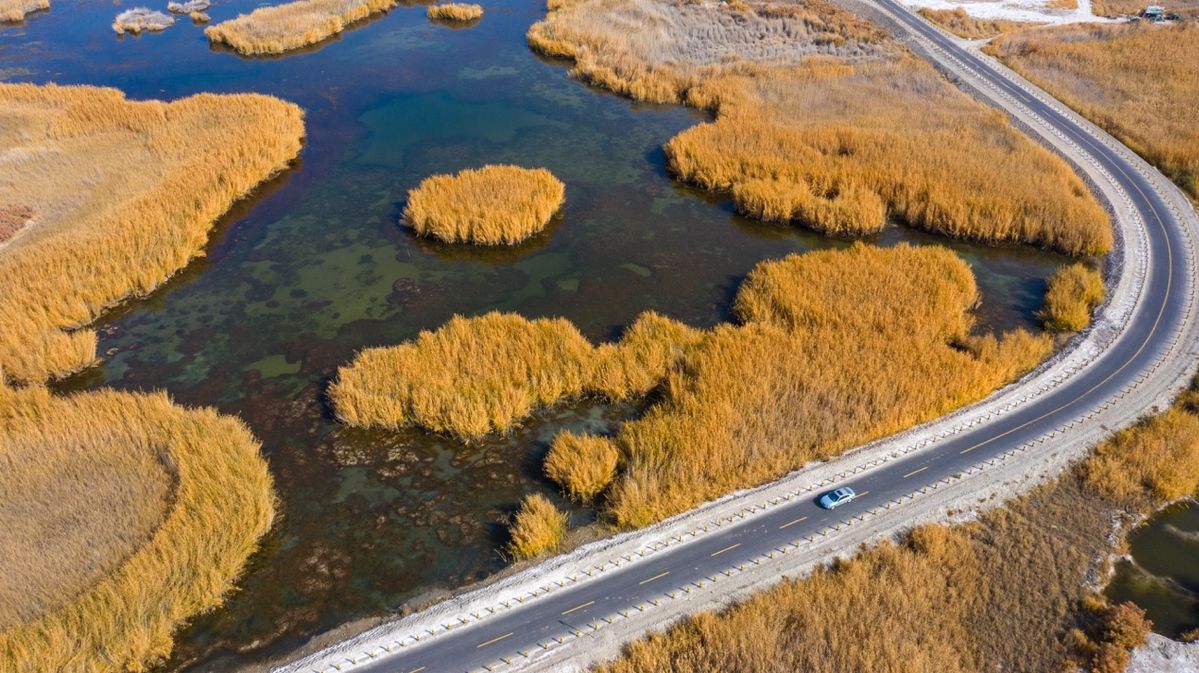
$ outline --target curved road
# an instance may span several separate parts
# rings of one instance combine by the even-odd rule
[[[285,668],[293,672],[347,670],[364,673],[452,672],[546,667],[546,652],[556,648],[555,669],[589,659],[584,652],[568,652],[588,648],[588,637],[615,616],[649,609],[679,592],[708,586],[735,568],[783,553],[790,547],[828,535],[850,518],[861,515],[904,517],[889,510],[919,489],[970,473],[973,467],[1011,453],[1014,447],[1038,445],[1091,412],[1095,424],[1105,420],[1100,412],[1128,394],[1130,387],[1153,376],[1180,375],[1181,371],[1157,373],[1164,354],[1191,335],[1187,329],[1195,279],[1187,226],[1172,210],[1156,184],[1084,124],[1044,103],[986,61],[890,0],[874,2],[917,36],[942,65],[949,61],[1033,113],[1103,168],[1128,196],[1130,206],[1143,222],[1148,251],[1146,272],[1136,305],[1122,331],[1089,365],[1027,404],[937,442],[933,448],[896,457],[846,480],[862,496],[833,513],[818,508],[813,501],[824,487],[729,523],[646,558],[569,583],[505,609],[461,620],[442,632],[422,638],[396,639],[387,647],[340,648],[319,654]],[[1169,365],[1180,371],[1178,355]]]

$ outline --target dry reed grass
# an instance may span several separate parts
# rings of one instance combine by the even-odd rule
[[[0,384],[0,461],[5,467],[5,479],[0,480],[0,513],[8,523],[0,535],[6,575],[0,583],[0,670],[22,673],[53,671],[96,673],[136,670],[170,653],[172,631],[186,619],[219,604],[272,521],[274,509],[272,482],[256,441],[242,422],[207,409],[184,410],[161,394],[146,395],[103,391],[56,398],[43,388],[10,389]]]
[[[122,11],[116,16],[112,25],[113,30],[119,35],[123,35],[127,33],[137,35],[145,31],[155,32],[164,30],[175,23],[175,18],[168,14],[142,7]]]
[[[613,439],[626,465],[607,493],[606,510],[619,527],[642,527],[730,491],[764,482],[808,463],[932,418],[981,397],[1035,365],[1051,350],[1050,339],[1016,331],[1001,338],[970,335],[971,311],[979,299],[972,274],[961,259],[941,248],[876,248],[858,245],[848,250],[811,253],[757,265],[740,289],[734,308],[745,326],[721,326],[688,352],[667,377],[661,399],[640,419],[625,423]]]
[[[116,89],[0,84],[0,111],[6,122],[0,126],[0,203],[21,204],[37,213],[33,223],[0,248],[0,278],[11,279],[0,296],[0,370],[11,379],[36,381],[77,371],[95,360],[95,333],[80,327],[96,319],[106,309],[127,298],[147,294],[201,252],[213,222],[237,200],[270,175],[286,167],[299,151],[303,134],[302,112],[298,107],[273,98],[256,95],[198,95],[172,102],[132,102]]]
[[[1195,54],[1199,53],[1199,26],[1192,22],[1168,26],[1146,24],[1074,26],[1035,30],[1003,37],[987,47],[989,51],[1115,136],[1158,167],[1192,195],[1199,198],[1199,106],[1199,72],[1195,67]]]
[[[1060,268],[1050,279],[1040,316],[1048,330],[1058,332],[1073,332],[1081,330],[1090,324],[1092,311],[1103,302],[1105,295],[1103,280],[1099,272],[1083,264],[1079,263]]]
[[[546,474],[563,488],[570,497],[581,502],[591,502],[606,489],[616,476],[621,457],[615,445],[605,438],[589,435],[579,435],[566,430],[555,436],[544,464]]]
[[[28,206],[15,204],[0,205],[0,244],[5,243],[15,237],[32,219],[35,214],[34,210]]]
[[[0,0],[0,23],[15,23],[23,21],[26,15],[41,10],[49,9],[50,5],[49,0]]]
[[[409,192],[403,216],[419,235],[434,237],[450,243],[463,242],[482,245],[514,245],[541,231],[564,203],[565,185],[544,168],[530,169],[507,165],[489,165],[479,169],[466,169],[454,175],[437,175],[427,178]]]
[[[477,4],[455,3],[447,3],[429,6],[427,10],[428,19],[456,22],[468,22],[475,21],[481,18],[484,12],[483,7]]]
[[[859,236],[879,231],[890,214],[913,226],[950,236],[996,242],[1026,242],[1073,254],[1103,253],[1112,245],[1109,218],[1065,163],[1018,132],[1004,116],[959,92],[926,64],[903,51],[875,27],[831,5],[813,0],[801,6],[762,3],[668,2],[661,0],[579,0],[558,6],[528,32],[529,44],[545,53],[574,59],[578,77],[639,99],[684,103],[717,111],[717,121],[684,131],[665,145],[670,167],[679,177],[707,188],[729,192],[742,213],[764,219],[794,222],[834,235]]]
[[[1150,4],[1155,4],[1161,6],[1168,12],[1174,12],[1191,19],[1199,17],[1199,0],[1162,0],[1149,3],[1142,0],[1092,0],[1092,10],[1095,15],[1114,17],[1126,15],[1137,15]]]
[[[396,6],[398,0],[299,0],[295,2],[260,8],[248,14],[243,14],[205,29],[205,34],[212,43],[223,43],[245,56],[279,54],[319,43],[342,32],[349,25],[375,14],[388,11]]]
[[[972,17],[963,8],[959,7],[952,10],[942,9],[920,8],[917,13],[935,24],[962,38],[969,39],[980,39],[991,38],[1001,34],[1035,26],[1039,24],[998,19],[987,19]]]
[[[509,555],[518,560],[531,558],[559,549],[566,536],[569,515],[559,510],[548,498],[541,494],[532,494],[525,497],[509,528],[511,538],[508,548]]]
[[[644,394],[661,380],[688,343],[696,339],[692,330],[651,312],[640,315],[621,342],[594,348],[570,322],[563,319],[528,320],[518,315],[494,312],[471,318],[456,316],[436,331],[423,331],[414,341],[392,347],[373,348],[362,351],[349,366],[341,367],[329,393],[339,419],[351,425],[393,428],[415,425],[470,441],[498,432],[507,431],[541,407],[590,393],[617,400]]]

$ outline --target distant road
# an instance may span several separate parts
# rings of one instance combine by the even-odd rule
[[[622,643],[689,613],[717,606],[777,580],[782,572],[793,574],[922,520],[944,519],[952,506],[973,505],[971,497],[1003,493],[1002,485],[1058,469],[1099,438],[1129,424],[1154,405],[1164,405],[1187,382],[1196,362],[1194,241],[1199,225],[1185,198],[1166,179],[1105,134],[991,60],[974,53],[891,0],[873,1],[915,37],[915,44],[966,87],[1007,112],[1078,166],[1114,209],[1120,248],[1112,255],[1113,296],[1092,330],[1046,368],[970,409],[770,485],[704,507],[659,526],[587,548],[368,633],[279,670],[288,672],[427,673],[487,670],[575,670],[617,653]],[[862,496],[833,513],[816,507],[815,498],[830,487],[851,484]]]

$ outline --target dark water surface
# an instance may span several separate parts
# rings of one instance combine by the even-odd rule
[[[290,99],[307,109],[308,140],[299,165],[263,188],[221,222],[204,257],[150,297],[122,307],[100,322],[103,364],[62,385],[64,391],[108,386],[136,390],[165,389],[184,404],[210,405],[243,418],[264,444],[281,499],[278,523],[226,605],[180,632],[174,658],[161,670],[218,671],[286,652],[313,635],[349,620],[385,613],[435,586],[455,587],[501,569],[502,519],[526,492],[555,490],[540,475],[540,458],[559,428],[606,430],[635,410],[584,405],[549,410],[512,436],[468,448],[419,431],[390,433],[348,430],[333,423],[323,397],[329,378],[362,347],[400,342],[453,316],[496,309],[568,317],[594,340],[613,338],[640,312],[649,308],[700,326],[726,321],[736,285],[756,262],[792,252],[847,245],[799,229],[756,224],[733,215],[727,201],[675,184],[665,173],[661,143],[705,117],[687,109],[638,104],[588,88],[569,78],[564,64],[545,61],[528,52],[523,33],[543,12],[542,0],[494,0],[479,25],[458,31],[427,22],[423,7],[402,7],[301,55],[251,60],[209,47],[200,30],[185,19],[163,33],[118,39],[108,28],[121,3],[59,0],[18,28],[0,28],[0,79],[118,86],[134,98],[173,98],[203,91],[258,91]],[[456,249],[415,239],[397,224],[405,192],[425,176],[493,162],[546,166],[567,184],[567,207],[547,233],[512,251]],[[1046,278],[1064,259],[1032,250],[951,244],[974,267],[984,294],[979,323],[988,330],[1033,325]],[[941,239],[891,226],[876,242],[946,243]],[[253,8],[256,3],[218,0],[210,12],[215,22]]]
[[[1115,602],[1132,601],[1146,610],[1155,632],[1173,638],[1199,628],[1199,503],[1189,500],[1171,506],[1156,514],[1129,535],[1129,544],[1132,560],[1117,563],[1116,573],[1105,592]]]

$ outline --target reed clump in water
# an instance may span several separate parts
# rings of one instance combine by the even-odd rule
[[[49,9],[50,5],[49,0],[0,0],[0,23],[14,23],[21,22],[25,17],[28,14],[41,10]]]
[[[571,498],[581,502],[590,502],[602,493],[616,476],[621,456],[614,443],[605,438],[591,435],[580,435],[565,430],[555,437],[545,461],[545,474],[558,483]]]
[[[484,11],[482,6],[477,4],[457,3],[446,3],[429,6],[427,10],[428,19],[455,22],[469,22],[479,20],[483,15]]]
[[[206,28],[204,33],[212,43],[222,43],[247,56],[279,54],[319,43],[342,32],[348,25],[394,8],[398,0],[299,0],[295,2],[260,8],[251,12]]]
[[[1102,303],[1105,297],[1105,289],[1102,278],[1099,272],[1081,263],[1077,263],[1059,269],[1050,279],[1040,315],[1047,329],[1057,332],[1076,332],[1090,325],[1092,311]]]
[[[479,169],[466,169],[454,175],[437,175],[427,178],[409,192],[404,217],[417,234],[436,238],[451,243],[469,243],[481,245],[514,245],[541,231],[564,203],[565,185],[544,168],[531,169],[507,165],[489,165]]]
[[[0,553],[6,561],[0,581],[0,671],[136,671],[170,654],[172,633],[186,619],[220,604],[263,534],[270,528],[274,513],[273,483],[256,441],[242,422],[207,409],[182,409],[163,396],[102,391],[57,398],[37,385],[15,390],[0,384],[0,460],[5,466],[5,478],[0,481]]]
[[[668,2],[661,0],[577,0],[557,5],[527,33],[530,45],[546,54],[573,58],[575,76],[636,98],[661,102],[682,102],[717,112],[717,121],[686,130],[665,145],[669,166],[681,179],[731,194],[739,210],[756,218],[798,223],[832,235],[859,236],[877,232],[890,216],[916,227],[948,236],[994,242],[1024,242],[1074,254],[1098,254],[1111,248],[1110,220],[1065,162],[1019,133],[1004,116],[961,93],[927,65],[900,48],[875,27],[827,3],[813,1],[801,6],[768,3]]]
[[[120,36],[128,33],[136,35],[144,31],[156,32],[164,30],[175,23],[175,18],[168,14],[158,11],[142,7],[123,11],[116,16],[112,25],[113,30]]]
[[[510,541],[508,547],[509,554],[515,559],[520,560],[532,558],[559,549],[566,536],[568,521],[568,515],[560,510],[544,495],[537,493],[526,496],[509,527]]]
[[[201,253],[213,222],[259,183],[286,167],[299,152],[304,131],[302,110],[270,96],[201,94],[171,102],[126,100],[120,91],[102,88],[0,84],[0,112],[8,122],[0,127],[0,156],[8,157],[0,174],[0,204],[17,204],[35,214],[9,242],[0,246],[0,278],[10,279],[0,297],[0,370],[12,380],[38,381],[80,370],[95,361],[95,333],[82,327],[119,301],[148,293]]]
[[[1194,21],[1172,25],[1139,24],[1066,26],[1034,30],[1002,37],[987,47],[988,51],[1130,146],[1195,197],[1199,198],[1199,110],[1194,103],[1199,99],[1199,74],[1194,66],[1195,54],[1199,52],[1199,26]]]
[[[649,312],[639,317],[621,342],[594,348],[570,322],[563,319],[530,320],[517,315],[493,312],[473,318],[457,316],[437,330],[422,332],[414,341],[396,346],[363,350],[350,365],[341,368],[329,394],[339,419],[351,425],[393,428],[415,425],[470,441],[510,429],[537,409],[588,393],[618,400],[646,393],[661,378],[693,337],[688,327]]]

